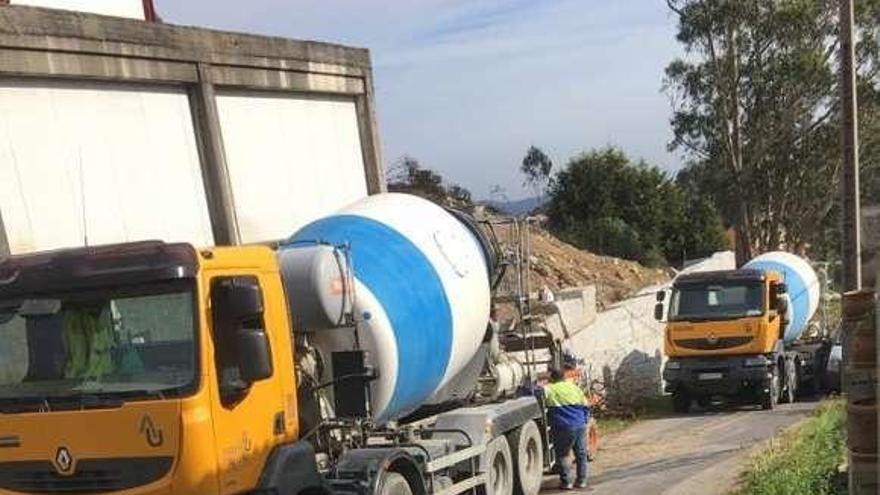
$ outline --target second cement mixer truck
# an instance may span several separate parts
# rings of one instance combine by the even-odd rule
[[[665,353],[668,358],[663,373],[667,391],[672,393],[675,411],[687,412],[694,401],[705,407],[715,397],[758,403],[765,409],[772,409],[780,402],[794,402],[801,386],[817,386],[824,368],[823,357],[827,356],[827,344],[821,341],[807,343],[800,340],[820,302],[820,284],[815,271],[807,261],[791,253],[771,252],[758,257],[736,270],[684,274],[676,278],[670,291],[658,291],[655,318],[662,320],[666,314]]]
[[[537,495],[550,458],[543,409],[524,366],[504,353],[489,322],[494,250],[470,219],[413,196],[380,193],[308,224],[279,245],[197,248],[181,243],[141,242],[16,255],[0,263],[0,493],[275,494],[310,495],[338,493],[391,495],[476,493]]]

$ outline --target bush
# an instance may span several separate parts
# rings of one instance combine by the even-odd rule
[[[622,150],[610,147],[602,150],[595,150],[572,159],[553,179],[549,190],[550,198],[547,211],[551,229],[577,246],[594,252],[638,261],[653,266],[671,264],[682,265],[684,260],[705,256],[728,246],[720,217],[710,201],[680,186],[661,170],[642,161],[632,163]]]
[[[612,256],[635,260],[640,259],[643,251],[642,243],[638,232],[621,218],[609,218],[605,217],[583,225],[579,225],[571,229],[565,236],[567,241],[573,244],[581,246],[587,246],[593,251]]]

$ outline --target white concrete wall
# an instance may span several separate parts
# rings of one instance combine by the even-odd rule
[[[82,246],[156,239],[205,246],[215,244],[190,99],[184,88],[82,81],[8,80],[0,81],[0,219],[12,254]],[[355,99],[312,95],[280,96],[270,93],[222,91],[216,100],[231,185],[236,222],[243,244],[282,240],[309,222],[367,196],[368,189]]]
[[[653,318],[656,291],[671,287],[671,282],[663,285],[646,288],[633,297],[612,306],[605,311],[598,314],[594,322],[585,329],[571,337],[568,344],[573,351],[585,359],[587,371],[592,379],[603,379],[607,387],[612,389],[611,399],[625,404],[635,402],[642,398],[662,393],[661,372],[664,359],[663,353],[664,325]],[[719,253],[689,266],[682,273],[735,269],[735,257],[733,252],[728,251]]]
[[[583,331],[595,321],[597,313],[596,287],[593,285],[583,287],[564,289],[554,294],[554,299],[552,306],[554,313],[547,316],[544,323],[547,329],[556,340],[564,340]]]
[[[282,96],[271,94],[234,91],[223,91],[218,94],[217,104],[234,199],[237,220],[242,242],[251,243],[285,239],[311,221],[334,212],[368,195],[355,101],[350,98],[320,98],[313,96]]]
[[[5,80],[0,83],[0,211],[12,254],[90,245],[157,239],[173,242],[189,242],[199,246],[212,245],[214,240],[209,216],[189,98],[184,89],[86,82]]]

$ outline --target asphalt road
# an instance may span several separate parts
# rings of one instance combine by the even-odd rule
[[[748,408],[729,408],[641,422],[620,433],[605,439],[595,462],[590,464],[589,481],[594,490],[589,492],[594,495],[626,494],[631,495],[723,495],[735,486],[737,478],[749,456],[778,432],[806,418],[818,403],[814,401],[783,405],[772,411],[765,411]],[[547,477],[543,493],[574,493],[557,491],[558,478]]]

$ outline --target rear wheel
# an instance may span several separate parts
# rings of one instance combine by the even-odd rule
[[[801,382],[800,379],[803,375],[803,369],[802,365],[798,365],[797,373],[799,380],[799,385],[797,391],[799,397],[813,397],[817,395],[822,387],[820,376],[822,375],[814,369],[814,373],[812,377]]]
[[[514,468],[510,446],[506,436],[502,435],[494,439],[488,444],[484,459],[486,460],[486,472],[488,476],[485,493],[488,495],[512,495],[514,486]]]
[[[543,475],[543,449],[540,431],[535,421],[530,421],[508,434],[507,439],[512,451],[512,464],[515,468],[514,485],[514,494],[519,495],[536,495],[540,492]]]
[[[392,472],[388,472],[383,477],[381,481],[382,485],[378,492],[379,495],[413,495],[412,489],[406,479],[401,474]]]
[[[672,394],[673,406],[673,410],[678,413],[686,413],[689,411],[691,403],[691,399],[690,395],[683,391],[677,391]]]

